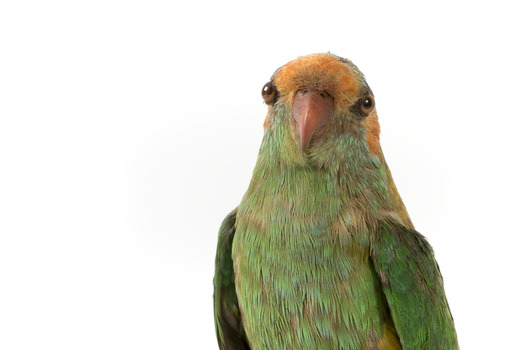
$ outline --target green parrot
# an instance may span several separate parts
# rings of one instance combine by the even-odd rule
[[[329,53],[304,56],[290,62],[278,69],[263,88],[262,96],[269,109],[264,125],[264,136],[250,185],[239,206],[226,217],[219,232],[214,281],[214,313],[217,339],[220,349],[459,349],[453,320],[444,291],[442,277],[431,247],[424,237],[415,230],[396,188],[379,143],[379,126],[373,94],[361,72],[351,61]]]

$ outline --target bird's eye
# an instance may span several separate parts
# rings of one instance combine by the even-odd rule
[[[363,114],[368,115],[374,111],[375,107],[375,102],[373,96],[371,96],[370,94],[360,101],[360,108]]]
[[[267,105],[271,105],[272,104],[277,100],[278,96],[278,92],[272,82],[267,82],[264,86],[262,90],[262,96],[264,101]]]

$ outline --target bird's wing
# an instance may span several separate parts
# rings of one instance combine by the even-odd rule
[[[371,256],[374,268],[380,279],[388,304],[394,324],[404,350],[413,349],[439,349],[446,350],[459,348],[453,321],[444,290],[442,277],[431,247],[424,237],[416,231],[392,222],[384,221],[379,223],[377,231],[371,245]]]
[[[220,228],[219,233],[215,265],[214,288],[214,313],[216,333],[217,339],[221,350],[233,350],[250,349],[246,337],[243,326],[236,293],[235,288],[235,280],[232,257],[232,243],[235,232],[236,209],[225,218]]]

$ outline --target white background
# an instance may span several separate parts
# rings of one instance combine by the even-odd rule
[[[330,51],[354,61],[366,75],[375,95],[382,128],[382,145],[402,197],[416,226],[433,244],[444,278],[462,349],[505,349],[523,346],[524,200],[524,39],[525,27],[519,1],[441,1],[437,3],[396,1],[295,2],[267,1],[247,2],[215,1],[103,1],[3,1],[0,8],[0,349],[216,349],[212,310],[212,280],[217,231],[224,216],[238,204],[249,182],[263,132],[262,126],[266,111],[259,92],[276,68],[300,55]]]

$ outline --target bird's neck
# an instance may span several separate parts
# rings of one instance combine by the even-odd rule
[[[369,152],[364,136],[361,141],[354,134],[326,140],[325,144],[306,153],[300,150],[290,125],[278,120],[271,130],[266,130],[250,186],[244,199],[257,207],[262,204],[266,209],[284,211],[283,218],[293,215],[306,216],[312,215],[329,219],[339,215],[342,209],[349,207],[357,208],[361,212],[365,212],[367,216],[376,217],[381,211],[385,211],[392,207],[388,185],[388,170],[381,156],[374,155]]]
[[[285,196],[296,201],[316,199],[327,196],[336,196],[341,197],[344,203],[355,202],[368,211],[377,211],[387,209],[391,206],[391,191],[389,191],[390,174],[381,152],[377,155],[370,152],[363,130],[358,130],[354,133],[339,134],[331,138],[326,138],[306,152],[301,151],[292,125],[283,121],[284,118],[276,118],[276,122],[271,129],[266,130],[253,176],[253,187],[258,187],[257,184],[264,184],[265,187],[272,188],[272,192],[277,196]],[[297,192],[291,197],[284,188],[294,188]]]

